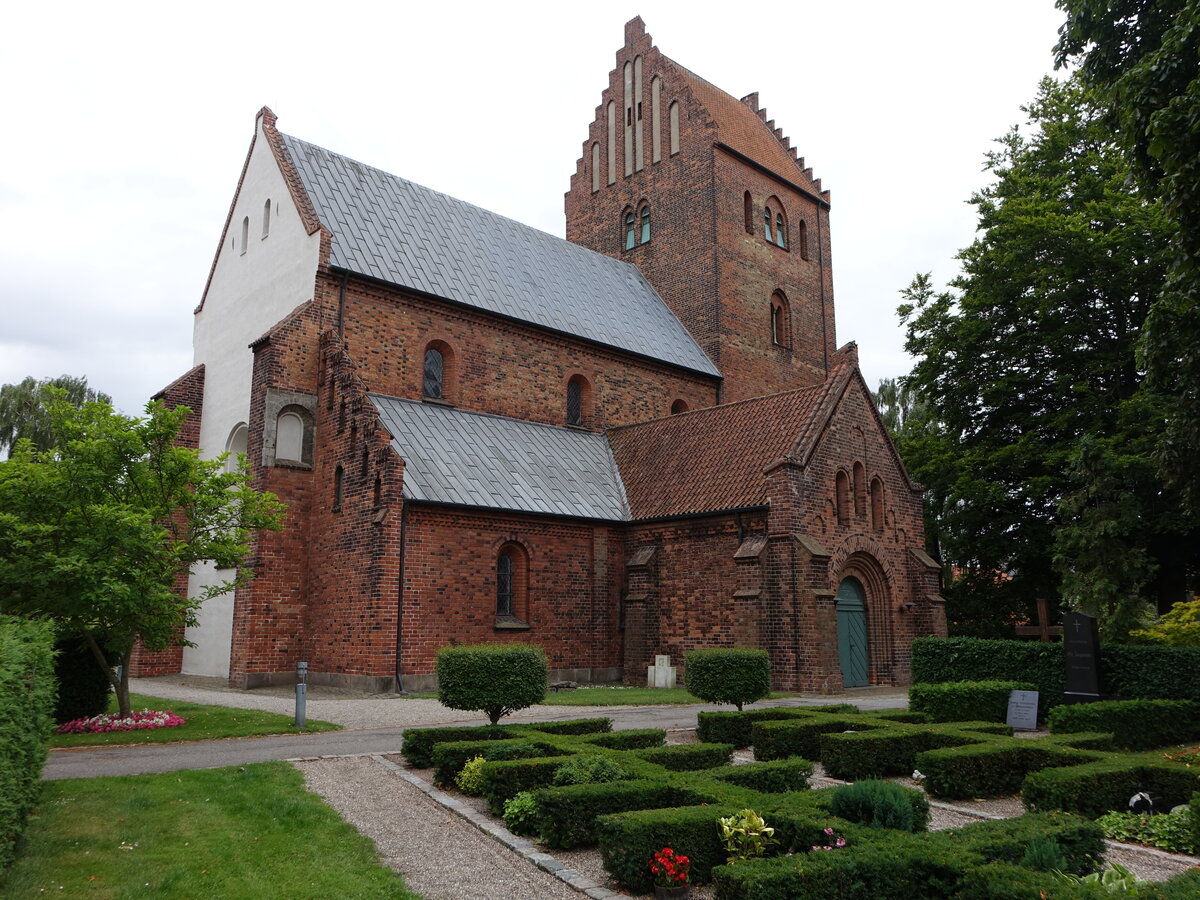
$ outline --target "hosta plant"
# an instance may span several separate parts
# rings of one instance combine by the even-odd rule
[[[769,847],[778,843],[774,836],[775,829],[767,825],[764,819],[752,809],[743,809],[740,813],[718,819],[718,826],[722,843],[727,853],[727,861],[731,864],[740,860],[752,859],[762,857]]]

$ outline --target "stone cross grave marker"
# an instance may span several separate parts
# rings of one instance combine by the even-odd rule
[[[655,655],[655,665],[648,667],[647,686],[653,688],[675,688],[677,673],[676,667],[670,666],[670,655]]]

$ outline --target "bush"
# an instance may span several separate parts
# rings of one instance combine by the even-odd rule
[[[485,712],[493,726],[503,716],[540,702],[547,690],[548,662],[541,648],[516,644],[482,644],[472,646],[444,647],[437,653],[438,700],[448,708]]]
[[[972,824],[952,831],[935,833],[939,837],[957,844],[989,861],[1014,862],[1022,859],[1033,839],[1050,836],[1054,839],[1066,860],[1065,872],[1082,875],[1094,871],[1104,856],[1104,840],[1102,831],[1096,824],[1081,817],[1058,812],[1048,813],[1030,813],[1014,819],[996,820]]]
[[[1116,747],[1129,750],[1138,750],[1184,743],[1200,739],[1200,703],[1186,700],[1129,700],[1125,701],[1104,701],[1059,706],[1048,716],[1048,728],[1053,733],[1094,732],[1112,732]]]
[[[661,729],[632,729],[586,737],[582,739],[587,743],[613,750],[624,750],[659,747],[665,743],[665,731]]]
[[[1125,645],[1104,645],[1101,654],[1101,689],[1109,696],[1130,699],[1182,699],[1200,701],[1200,679],[1185,676],[1184,673],[1200,671],[1200,647],[1180,647]]]
[[[1200,895],[1200,869],[1193,868],[1170,879],[1161,885],[1161,894],[1162,900],[1193,900]]]
[[[752,739],[752,729],[755,722],[787,719],[793,717],[793,711],[785,708],[767,708],[741,712],[698,712],[697,717],[698,722],[697,733],[700,740],[707,743],[727,743],[739,748],[750,746]]]
[[[635,893],[649,893],[654,885],[646,862],[652,853],[666,845],[687,855],[691,861],[691,875],[693,882],[707,882],[714,867],[724,864],[726,855],[719,838],[716,822],[717,816],[729,814],[737,809],[716,806],[650,809],[602,816],[595,821],[595,832],[606,870],[620,883]]]
[[[1013,690],[1033,691],[1038,689],[1032,682],[1019,681],[971,681],[912,685],[909,690],[909,705],[911,710],[922,713],[932,722],[952,722],[975,721],[1006,722],[1009,696]]]
[[[1064,810],[1094,819],[1110,811],[1127,811],[1129,798],[1140,791],[1146,791],[1159,795],[1168,807],[1187,802],[1200,784],[1200,775],[1182,766],[1131,763],[1127,758],[1108,758],[1068,768],[1049,768],[1029,774],[1022,784],[1022,798],[1026,808],[1038,810]]]
[[[975,745],[943,748],[922,752],[915,757],[914,764],[926,777],[924,786],[932,796],[945,799],[997,797],[1019,793],[1028,773],[1055,766],[1074,766],[1095,758],[1080,752],[1024,742],[995,742]]]
[[[106,675],[96,661],[90,647],[81,635],[62,635],[55,642],[56,658],[54,672],[58,686],[57,698],[53,714],[55,723],[60,724],[82,718],[90,718],[107,712],[112,687]]]
[[[756,759],[764,761],[795,756],[811,759],[820,759],[821,748],[820,739],[822,734],[855,730],[865,730],[871,727],[883,727],[885,723],[875,726],[866,724],[860,719],[840,718],[836,716],[813,715],[801,717],[792,717],[787,720],[756,722],[752,728],[752,740]]]
[[[506,801],[520,793],[551,785],[557,769],[571,757],[562,756],[558,757],[543,757],[490,762],[483,768],[484,784],[482,793],[489,800],[493,814],[501,814]]]
[[[769,696],[771,688],[770,658],[766,650],[723,648],[714,648],[685,652],[685,685],[690,694],[712,703],[732,703],[741,711],[744,703],[751,703]]]
[[[464,764],[456,779],[456,785],[461,792],[469,796],[478,796],[483,792],[484,782],[482,769],[487,760],[482,756],[475,756]]]
[[[595,843],[595,824],[598,816],[619,812],[698,804],[709,801],[707,797],[681,787],[648,780],[633,780],[602,784],[585,784],[542,789],[533,793],[538,807],[538,824],[542,837],[551,848],[568,849]],[[680,846],[669,842],[659,845],[681,850]],[[649,854],[640,862],[644,868]],[[710,818],[715,833],[715,817]]]
[[[969,870],[965,875],[956,900],[1032,900],[1041,896],[1051,897],[1055,900],[1112,900],[1117,896],[1101,885],[1068,883],[1052,873],[1019,868],[1003,863],[995,863]]]
[[[1150,815],[1128,812],[1112,812],[1098,818],[1097,823],[1108,838],[1119,841],[1149,844],[1174,853],[1195,854],[1200,848],[1195,842],[1192,831],[1191,810],[1185,806],[1181,811]]]
[[[503,819],[508,830],[515,835],[526,837],[533,837],[537,835],[537,803],[532,793],[528,791],[522,791],[505,802],[503,810]]]
[[[433,763],[432,756],[435,744],[446,742],[455,742],[471,740],[484,741],[503,739],[513,737],[512,733],[503,728],[487,726],[478,727],[446,727],[406,729],[403,733],[403,743],[402,752],[409,764],[416,768],[429,768]]]
[[[49,625],[0,615],[0,874],[11,864],[17,842],[40,792],[40,775],[47,753],[47,741],[53,729],[52,713],[55,695],[53,633]]]
[[[580,784],[607,783],[630,779],[630,774],[611,758],[592,753],[582,753],[570,758],[556,769],[552,783],[557,786]]]
[[[763,793],[784,793],[790,791],[806,791],[809,786],[808,779],[813,773],[813,765],[809,761],[796,757],[782,760],[730,766],[715,769],[708,774],[712,777],[728,783]]]
[[[643,760],[663,767],[672,771],[697,771],[726,765],[730,760],[733,748],[730,744],[683,744],[639,751],[636,755]]]
[[[577,735],[607,733],[612,732],[612,718],[598,717],[556,722],[538,723],[534,726],[525,726],[547,734],[574,736]]]
[[[830,776],[847,781],[855,781],[865,778],[906,775],[913,771],[917,754],[926,749],[976,743],[980,738],[958,733],[900,726],[902,727],[825,734],[820,737],[820,760]]]
[[[557,752],[555,747],[535,743],[517,738],[511,740],[442,742],[435,746],[432,759],[435,770],[435,781],[446,784],[455,782],[459,773],[469,760],[477,756],[482,756],[489,761],[538,757]]]
[[[923,831],[928,827],[930,805],[922,792],[908,789],[890,782],[867,780],[838,787],[832,792],[829,808],[831,814],[848,821],[861,823],[876,828],[887,828],[909,832]]]
[[[1200,852],[1200,793],[1193,793],[1189,804],[1190,818],[1193,846],[1197,848],[1197,852]]]
[[[1065,856],[1053,837],[1046,835],[1038,835],[1031,839],[1021,860],[1020,865],[1024,868],[1042,872],[1061,871],[1065,870],[1068,864]]]

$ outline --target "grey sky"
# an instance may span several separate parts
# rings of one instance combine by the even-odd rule
[[[832,194],[833,255],[839,343],[857,339],[868,383],[909,370],[896,317],[897,293],[917,271],[931,270],[940,285],[956,271],[953,255],[973,239],[975,216],[965,200],[986,181],[981,162],[993,139],[1024,118],[1019,110],[1052,67],[1051,49],[1061,17],[1050,0],[742,3],[738,19],[722,4],[644,0],[634,5],[547,3],[344,3],[23,4],[7,11],[0,66],[6,139],[0,147],[0,383],[67,373],[85,375],[128,413],[191,365],[191,312],[199,300],[260,106],[272,106],[282,131],[561,236],[565,192],[628,19],[639,13],[661,51],[737,97],[753,91]]]

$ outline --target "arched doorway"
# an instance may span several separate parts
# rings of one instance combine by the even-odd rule
[[[865,686],[869,683],[869,663],[865,595],[861,582],[852,577],[846,577],[839,586],[836,597],[839,661],[845,688]]]

